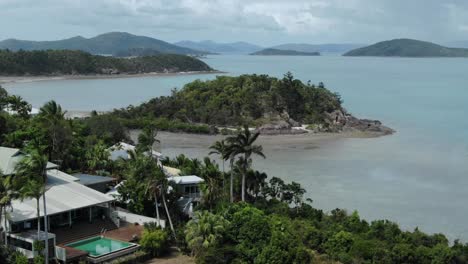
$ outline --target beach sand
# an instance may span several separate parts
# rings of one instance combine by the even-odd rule
[[[299,149],[313,149],[318,148],[323,144],[347,138],[372,138],[380,136],[380,135],[367,132],[345,132],[341,133],[312,133],[293,135],[260,135],[256,143],[263,146],[265,150]],[[206,135],[182,133],[163,132],[159,132],[157,137],[162,143],[156,148],[159,150],[163,150],[168,148],[183,149],[204,149],[208,150],[211,145],[216,141],[224,139],[227,136],[221,135]],[[133,129],[130,133],[131,138],[136,144],[138,135],[141,131]]]
[[[212,74],[221,74],[226,72],[218,71],[195,71],[193,72],[164,73],[159,73],[155,72],[153,73],[131,74],[102,75],[69,75],[47,76],[0,76],[0,84],[14,83],[35,82],[43,81],[66,80],[72,80],[95,79],[105,79],[126,78],[149,77],[161,77],[170,76],[189,75]]]

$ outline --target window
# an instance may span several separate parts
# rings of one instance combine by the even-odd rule
[[[8,237],[8,243],[12,246],[24,249],[31,251],[32,251],[33,248],[32,243],[27,241],[11,237]]]

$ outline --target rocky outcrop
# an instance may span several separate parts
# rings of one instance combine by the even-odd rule
[[[272,118],[274,120],[257,128],[257,131],[265,135],[301,134],[310,132],[315,133],[323,133],[360,132],[369,133],[377,136],[393,134],[395,131],[389,127],[385,126],[378,120],[362,119],[357,118],[343,110],[338,110],[326,114],[326,118],[324,124],[310,125],[307,129],[303,128],[301,123],[294,120],[289,116],[287,112],[284,112]]]
[[[264,135],[274,135],[293,134],[303,134],[308,132],[305,130],[292,128],[294,127],[289,123],[283,120],[280,121],[277,121],[272,123],[263,125],[257,129],[257,131]]]
[[[324,129],[328,130],[327,132],[359,131],[364,132],[368,132],[375,133],[381,135],[387,135],[392,134],[396,131],[388,127],[383,125],[380,121],[376,120],[364,119],[359,119],[346,112],[345,110],[338,110],[327,114],[326,126],[324,126]]]

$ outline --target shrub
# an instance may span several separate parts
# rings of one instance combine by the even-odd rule
[[[167,232],[161,229],[145,229],[143,232],[142,237],[140,241],[140,244],[144,250],[153,256],[160,256],[164,253],[169,249],[169,236]]]

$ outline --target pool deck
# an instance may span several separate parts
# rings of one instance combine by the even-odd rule
[[[125,226],[118,229],[111,230],[107,232],[106,231],[105,237],[111,238],[117,240],[128,242],[134,242],[140,238],[142,234],[144,227],[140,225],[129,224]]]
[[[105,232],[104,238],[105,237],[126,242],[135,242],[135,238],[140,239],[144,228],[143,226],[131,224],[127,224],[122,227]],[[88,255],[88,253],[77,249],[66,246],[64,245],[74,242],[92,237],[99,236],[99,233],[95,233],[91,235],[88,234],[82,237],[69,241],[63,242],[56,245],[66,249],[66,259],[71,260],[84,257]]]

